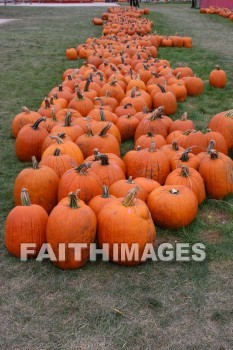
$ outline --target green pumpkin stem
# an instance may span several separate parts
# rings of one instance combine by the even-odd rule
[[[28,192],[29,191],[25,188],[24,188],[21,190],[21,194],[20,194],[22,206],[29,206],[31,205],[30,198]]]
[[[128,207],[133,206],[134,204],[134,199],[136,195],[139,190],[139,189],[140,188],[136,187],[134,188],[130,190],[129,190],[124,199],[122,203],[123,206]]]
[[[78,204],[79,199],[78,198],[76,194],[72,192],[71,193],[70,192],[68,196],[69,198],[69,207],[73,209],[77,209],[81,207]]]

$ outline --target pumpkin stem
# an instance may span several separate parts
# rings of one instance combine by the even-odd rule
[[[112,81],[109,83],[111,87],[112,86],[116,86],[116,85],[118,82],[115,76]]]
[[[155,136],[152,132],[148,131],[147,134],[147,136],[152,138],[153,137]]]
[[[126,109],[129,107],[132,107],[132,103],[128,103],[124,105],[123,108]]]
[[[225,113],[225,117],[229,117],[232,118],[233,116],[233,109],[231,110],[230,110]]]
[[[77,99],[80,100],[84,100],[84,96],[83,95],[79,89],[76,90]]]
[[[91,128],[90,124],[86,124],[87,131],[86,134],[88,137],[93,137],[94,135]]]
[[[60,132],[62,133],[58,133],[57,135],[60,139],[64,139],[66,135],[65,132]]]
[[[187,148],[181,155],[181,157],[179,159],[183,162],[188,162],[189,158],[188,154],[193,150],[191,148]]]
[[[50,107],[50,102],[48,98],[45,98],[44,101],[46,110],[47,109],[51,108]]]
[[[177,151],[179,150],[179,146],[176,140],[173,140],[172,143],[172,148],[171,146],[172,150]]]
[[[54,107],[52,107],[51,110],[51,117],[52,115],[51,119],[55,122],[58,122],[58,120],[56,116]]]
[[[87,170],[90,168],[92,163],[90,162],[86,162],[84,163],[83,163],[77,167],[75,168],[75,172],[76,171],[81,175],[85,175],[87,174]]]
[[[79,199],[78,198],[76,194],[72,192],[70,192],[68,196],[69,198],[69,207],[73,209],[77,209],[81,207],[78,204]]]
[[[210,140],[207,150],[207,153],[211,153],[211,150],[213,150],[216,144],[217,143],[213,140]]]
[[[38,119],[32,126],[32,127],[34,130],[38,130],[39,125],[42,121],[46,121],[46,117],[42,117]]]
[[[30,114],[30,110],[25,106],[23,106],[22,109],[22,111],[26,113],[26,114]]]
[[[157,85],[160,89],[162,93],[166,93],[166,91],[164,87],[165,86],[160,85],[162,84],[157,84]]]
[[[61,149],[56,148],[53,154],[53,156],[59,156],[61,151],[59,150]]]
[[[214,160],[219,158],[219,154],[217,150],[211,150],[210,153],[210,157],[213,161]]]
[[[63,91],[63,87],[62,84],[59,84],[58,89],[58,91],[62,92]]]
[[[24,187],[21,191],[20,197],[21,195],[21,200],[22,206],[29,206],[31,205],[30,198],[28,192],[29,191],[25,188]]]
[[[108,123],[101,131],[98,135],[102,137],[105,137],[112,124],[113,123]]]
[[[174,195],[180,194],[179,193],[179,191],[175,189],[171,189],[169,192]]]
[[[150,112],[147,106],[145,105],[142,110],[142,111],[144,114],[148,114]]]
[[[58,136],[54,135],[50,135],[50,138],[56,140],[58,144],[62,144],[65,142]]]
[[[136,87],[134,87],[131,91],[131,98],[135,98],[136,96],[136,90],[137,92]]]
[[[160,106],[160,107],[156,109],[152,112],[150,118],[148,118],[152,121],[158,119],[156,118],[161,118],[163,116],[164,106]]]
[[[152,141],[149,148],[149,152],[155,152],[156,150],[156,145],[154,141]]]
[[[139,189],[140,188],[136,187],[134,188],[130,190],[129,190],[124,199],[122,203],[123,206],[127,207],[135,205],[133,203],[133,202],[136,195]]]
[[[141,151],[142,149],[140,145],[139,145],[134,149],[137,151]]]
[[[90,91],[89,90],[90,85],[91,81],[92,80],[88,79],[87,78],[85,86],[83,91],[86,92]]]
[[[107,155],[106,154],[102,154],[100,152],[97,156],[97,160],[100,160],[101,161],[101,165],[102,165],[104,166],[109,165],[109,159]]]
[[[31,160],[32,158],[32,166],[34,170],[37,170],[39,167],[37,160],[35,156],[32,156]]]
[[[215,70],[220,70],[220,66],[218,65],[217,64],[215,68],[217,69]]]
[[[106,185],[102,185],[102,193],[101,197],[104,198],[111,198],[111,195],[109,194],[109,190],[107,186]]]
[[[182,121],[186,121],[187,119],[187,112],[185,112],[181,115],[180,120]]]
[[[100,121],[105,122],[103,121],[107,121],[106,120],[105,114],[103,109],[100,109]]]
[[[99,152],[97,148],[95,150],[94,148],[93,154],[95,158],[95,161],[99,160],[98,159]]]
[[[105,104],[102,98],[98,97],[93,98],[95,99],[93,100],[98,101],[100,102],[100,106],[103,107],[104,107]]]
[[[131,176],[130,175],[126,182],[130,184],[134,184],[133,177]]]
[[[103,76],[102,72],[99,71],[95,74],[98,75],[99,75],[100,79],[100,81],[103,81]]]
[[[67,112],[65,117],[65,121],[64,126],[67,127],[71,126],[71,118],[72,116],[71,112]]]
[[[189,177],[190,173],[189,168],[186,166],[182,165],[181,167],[181,171],[180,176]]]

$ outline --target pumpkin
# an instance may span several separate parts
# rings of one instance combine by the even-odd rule
[[[143,262],[142,257],[145,248],[147,244],[155,244],[156,231],[149,211],[145,203],[139,199],[135,199],[136,190],[132,188],[124,198],[120,198],[103,207],[98,216],[98,223],[97,238],[99,247],[104,249],[104,244],[107,243],[109,248],[109,257],[111,261],[123,265],[134,265]],[[135,256],[130,259],[126,256],[125,258],[120,245],[124,244],[129,250],[134,242],[137,244],[138,252],[138,256]],[[118,247],[118,251],[119,253],[117,257],[113,254],[114,245]],[[127,221],[127,227],[125,224]]]
[[[192,153],[192,148],[188,148],[184,151],[182,151],[177,153],[170,159],[171,169],[174,170],[177,168],[182,166],[182,165],[190,167],[195,169],[198,170],[200,163],[200,161],[198,157]]]
[[[181,167],[174,170],[169,174],[166,180],[165,185],[183,185],[187,187],[191,190],[193,191],[197,198],[198,202],[198,204],[201,204],[205,199],[205,187],[204,182],[202,177],[197,170],[193,169],[194,168],[189,168],[186,166],[181,166]]]
[[[81,127],[80,127],[76,124],[72,124],[71,121],[72,114],[69,112],[67,112],[65,119],[64,124],[59,124],[53,127],[51,131],[52,135],[54,133],[63,133],[63,132],[69,136],[70,136],[71,140],[74,141],[80,136],[84,133]]]
[[[156,93],[153,97],[152,99],[153,101],[153,108],[157,108],[160,106],[164,106],[164,113],[168,115],[173,114],[175,113],[177,109],[177,105],[176,98],[173,93],[169,92],[166,92],[165,88],[161,85],[159,85],[161,92]]]
[[[229,110],[227,111],[221,112],[212,117],[209,123],[209,127],[212,131],[216,131],[221,133],[223,136],[227,144],[228,149],[229,149],[233,148],[233,110]]]
[[[167,229],[176,229],[190,225],[194,219],[197,213],[198,207],[198,203],[197,199],[195,195],[188,187],[181,185],[166,185],[157,188],[150,193],[147,200],[147,204],[152,216],[153,220],[155,224]]]
[[[167,144],[161,147],[160,148],[161,151],[166,155],[169,160],[174,157],[175,154],[185,151],[185,149],[179,146],[177,141],[175,140],[173,140],[171,144]]]
[[[154,135],[153,133],[149,132],[146,133],[148,134],[140,136],[136,141],[135,143],[135,147],[139,146],[142,148],[149,148],[151,143],[151,142],[155,142],[156,146],[158,149],[164,145],[166,145],[166,142],[163,136],[158,134],[159,135]]]
[[[217,65],[215,69],[210,72],[209,79],[209,84],[212,86],[216,88],[224,88],[226,85],[227,79],[226,74],[224,70],[220,69],[221,68]]]
[[[46,242],[46,228],[48,219],[48,215],[44,208],[36,204],[31,204],[28,192],[25,188],[22,188],[20,192],[20,198],[21,202],[15,207],[11,210],[7,217],[5,224],[5,243],[8,250],[11,254],[19,258],[21,257],[21,244],[26,243],[35,244],[34,253],[30,253],[30,257],[36,257],[38,254],[42,245],[42,244]]]
[[[49,217],[46,233],[46,238],[52,249],[56,257],[55,265],[62,269],[76,269],[85,265],[89,258],[90,252],[90,243],[94,242],[96,234],[96,217],[91,208],[86,205],[83,201],[78,199],[75,193],[69,193],[69,197],[65,198],[54,208]],[[87,247],[82,248],[80,251],[80,259],[75,256],[75,248],[68,248],[68,244],[87,244]],[[65,244],[65,261],[59,260],[59,244]]]
[[[16,138],[19,132],[22,128],[24,126],[28,124],[33,124],[42,116],[37,112],[29,110],[27,107],[22,107],[22,112],[16,115],[14,118],[12,122],[12,133],[15,138]]]
[[[37,120],[34,124],[28,124],[23,127],[19,132],[16,139],[15,146],[16,154],[19,160],[23,162],[30,161],[32,156],[34,156],[38,159],[42,158],[41,157],[41,151],[43,143],[48,133],[40,124],[41,122],[45,121],[46,118],[42,117]]]
[[[129,190],[130,190],[136,187],[138,187],[138,190],[135,196],[143,201],[146,201],[147,196],[147,192],[143,189],[141,185],[137,184],[133,179],[132,176],[128,176],[130,177],[126,180],[127,179],[122,180],[122,179],[115,182],[110,186],[109,191],[111,194],[118,198],[125,197]]]
[[[103,185],[107,185],[108,187],[112,184],[119,180],[124,179],[125,179],[125,175],[123,171],[120,166],[117,166],[115,162],[111,162],[106,154],[103,154],[99,153],[96,158],[98,159],[93,163],[91,168],[93,172],[97,174]]]
[[[78,111],[83,117],[86,117],[91,110],[94,109],[94,104],[91,99],[86,98],[77,90],[76,95],[77,93],[77,97],[72,99],[69,103],[68,108],[74,109]]]
[[[127,160],[127,154],[123,159],[125,162],[127,170],[127,176],[132,176],[133,178],[142,177],[149,178],[156,181],[163,185],[170,171],[170,165],[169,161],[162,151],[156,149],[155,144],[152,142],[149,149],[143,149],[138,152],[132,151],[130,152],[135,152],[132,157]]]
[[[160,107],[148,115],[148,117],[143,118],[141,122],[139,124],[135,132],[135,141],[142,135],[144,135],[148,133],[146,132],[150,132],[154,134],[159,134],[163,136],[165,139],[167,136],[167,129],[165,121],[164,123],[163,113],[163,109],[164,108]]]
[[[200,131],[192,130],[186,137],[182,146],[185,148],[187,148],[191,147],[192,149],[192,153],[196,155],[201,152],[202,152],[208,147],[208,143],[206,138],[202,132]]]
[[[205,135],[204,135],[208,143],[208,145],[211,140],[214,140],[215,144],[214,148],[218,151],[227,155],[228,154],[228,150],[226,142],[222,134],[216,131],[212,131],[209,129],[208,128]]]
[[[93,197],[88,204],[88,205],[94,212],[96,216],[97,217],[99,213],[106,204],[108,204],[117,198],[118,197],[116,197],[109,193],[109,190],[107,186],[106,185],[102,185],[102,194],[97,196]]]
[[[81,164],[83,162],[84,158],[82,153],[80,149],[74,142],[70,141],[68,141],[64,142],[61,138],[57,136],[51,135],[51,138],[55,140],[58,143],[50,145],[48,148],[46,148],[42,155],[42,160],[49,155],[52,155],[56,149],[59,149],[61,152],[61,154],[67,154],[77,162],[77,164]]]
[[[205,156],[202,160],[199,167],[199,171],[203,178],[205,183],[206,192],[209,197],[216,199],[222,199],[228,195],[233,193],[233,164],[231,159],[227,156],[215,150],[211,149],[208,155]]]
[[[54,134],[51,134],[47,135],[42,145],[41,152],[42,155],[46,149],[53,144],[57,144],[58,143],[56,139],[53,138],[53,136],[56,136],[60,138],[63,142],[70,141],[71,141],[71,138],[67,135],[64,133],[58,133]]]
[[[56,148],[53,154],[54,155],[49,155],[42,160],[40,161],[39,165],[42,166],[47,166],[54,170],[56,174],[57,174],[59,178],[69,169],[77,167],[77,163],[73,160],[73,158],[66,154],[60,154],[60,149]]]
[[[77,167],[73,169],[68,170],[61,178],[59,183],[58,194],[58,201],[66,197],[71,191],[75,191],[80,188],[80,199],[87,203],[94,197],[101,194],[102,188],[102,184],[100,178],[93,171],[89,170],[91,166],[91,162],[86,162]]]
[[[190,96],[196,96],[202,94],[204,91],[204,82],[200,78],[193,76],[195,77],[183,77],[184,83],[185,81],[185,85],[187,92],[187,94]]]
[[[78,56],[77,51],[75,48],[70,48],[72,47],[66,49],[66,58],[69,60],[77,60]]]
[[[126,167],[122,159],[114,154],[112,153],[105,153],[108,157],[112,164],[115,164],[123,170],[124,174],[126,174]],[[98,156],[100,153],[97,148],[95,150],[94,148],[93,154],[85,159],[85,162],[90,162],[99,161]]]
[[[187,119],[187,112],[185,112],[181,115],[180,119],[175,120],[171,125],[169,129],[169,133],[170,133],[177,130],[185,132],[186,130],[190,130],[195,129],[195,126],[192,120]]]
[[[135,134],[136,129],[139,124],[139,120],[135,117],[128,114],[129,115],[123,115],[117,120],[116,127],[119,129],[121,136],[122,143],[123,142],[127,141],[125,140],[133,139]]]
[[[32,204],[36,204],[42,206],[49,214],[57,202],[57,195],[59,179],[55,171],[49,167],[45,166],[40,166],[37,161],[35,157],[32,157],[32,168],[26,168],[21,171],[17,176],[14,183],[14,197],[15,205],[20,205],[21,201],[21,192],[22,188],[27,188],[30,198]]]

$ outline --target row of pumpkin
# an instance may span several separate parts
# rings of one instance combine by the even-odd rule
[[[227,8],[220,7],[216,6],[212,6],[205,8],[201,8],[200,11],[201,14],[217,14],[222,17],[227,18],[232,21],[233,21],[233,11],[231,9]]]
[[[233,162],[226,154],[233,146],[233,113],[229,111],[220,113],[213,117],[210,123],[211,131],[204,134],[196,130],[193,122],[184,113],[179,120],[174,121],[166,114],[173,114],[177,108],[170,109],[172,105],[182,101],[175,92],[174,85],[185,88],[188,95],[195,95],[188,89],[195,89],[195,79],[199,79],[203,88],[202,80],[195,77],[190,67],[179,67],[173,70],[168,61],[157,59],[157,40],[156,35],[133,34],[124,36],[106,33],[100,38],[88,38],[85,45],[79,45],[79,55],[85,53],[87,62],[78,69],[68,69],[63,74],[61,84],[50,91],[37,112],[24,108],[23,112],[17,115],[12,122],[12,131],[16,139],[16,153],[20,161],[28,161],[33,157],[33,167],[22,170],[15,180],[14,189],[14,197],[16,206],[9,215],[6,222],[6,246],[13,255],[20,256],[20,243],[35,242],[37,246],[35,254],[39,251],[41,244],[46,241],[51,244],[55,252],[59,243],[90,243],[94,241],[97,233],[97,239],[100,246],[104,243],[126,243],[130,246],[134,242],[138,242],[141,252],[146,243],[153,243],[155,239],[155,224],[167,228],[177,228],[189,225],[195,217],[198,209],[198,204],[202,203],[206,195],[216,199],[220,199],[233,192]],[[61,268],[76,268],[82,266],[88,259],[88,251],[85,250],[80,263],[74,260],[74,252],[69,252],[65,262],[55,262]],[[133,13],[137,13],[136,21],[140,19],[136,10],[118,9],[114,11],[121,22],[129,23]],[[126,153],[122,160],[120,157],[120,141],[135,138],[135,149]],[[118,258],[119,263],[133,264],[140,261],[123,262]],[[173,87],[174,91],[169,91],[169,87]],[[111,26],[111,20],[107,25]]]

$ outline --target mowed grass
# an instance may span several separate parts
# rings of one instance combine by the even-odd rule
[[[206,245],[207,259],[201,263],[151,262],[132,268],[127,268],[104,262],[89,263],[82,269],[75,271],[61,271],[48,262],[39,263],[34,261],[23,263],[8,254],[4,246],[4,229],[1,230],[0,261],[0,349],[19,350],[109,349],[114,350],[123,349],[224,350],[232,349],[233,311],[232,307],[233,229],[233,198],[229,197],[224,201],[207,200],[200,208],[196,219],[190,227],[174,231],[157,229],[157,244],[164,242],[201,242]],[[82,63],[66,61],[64,53],[67,46],[74,46],[92,35],[100,36],[101,28],[91,25],[91,18],[102,13],[104,8],[7,8],[0,8],[0,18],[14,18],[19,20],[0,27],[1,85],[0,131],[1,135],[1,171],[0,175],[1,221],[3,225],[7,215],[13,206],[12,192],[15,176],[28,165],[17,161],[14,150],[14,140],[11,135],[11,121],[24,105],[36,110],[50,89],[61,81],[62,72],[69,67],[76,67]],[[196,74],[205,80],[205,93],[180,105],[174,119],[186,110],[199,129],[204,130],[211,116],[220,111],[233,108],[232,62],[219,51],[217,43],[213,40],[214,34],[212,30],[208,31],[214,22],[221,26],[224,33],[232,30],[227,20],[211,16],[205,16],[206,32],[193,30],[194,47],[190,50],[180,49],[160,49],[159,56],[170,60],[173,65],[181,61],[191,66]],[[187,16],[189,5],[150,6],[157,11],[149,16],[155,23],[154,27],[160,34],[190,33],[190,28],[180,16]],[[217,62],[228,72],[228,86],[223,90],[216,90],[208,86],[208,74]],[[203,18],[194,9],[190,16],[195,16],[195,23],[203,25]],[[201,43],[212,40],[212,48],[205,49]],[[133,147],[129,142],[122,147],[123,152]],[[227,39],[225,43],[226,53],[230,50]],[[164,14],[165,9],[170,15]]]

